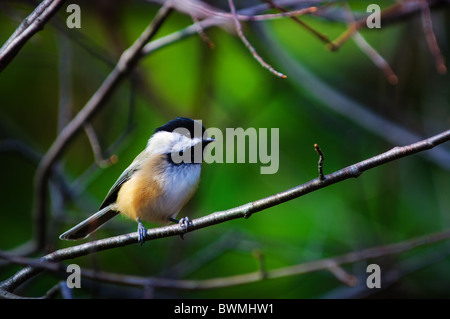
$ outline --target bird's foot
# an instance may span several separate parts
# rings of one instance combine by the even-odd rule
[[[137,229],[138,235],[138,242],[140,243],[141,247],[145,241],[146,231],[146,229],[142,223],[139,218],[137,219],[138,225],[138,231]]]
[[[183,232],[184,233],[180,234],[181,239],[184,239],[184,234],[188,232],[189,227],[191,226],[192,222],[188,217],[184,217],[179,220],[172,218],[170,218],[171,221],[178,224]]]

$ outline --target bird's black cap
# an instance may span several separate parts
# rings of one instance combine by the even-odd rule
[[[178,117],[174,119],[159,127],[155,129],[154,133],[156,133],[162,131],[172,132],[180,128],[183,128],[189,131],[191,139],[194,136],[202,138],[205,131],[205,128],[200,122],[192,120],[192,119],[184,117]],[[197,135],[202,134],[199,136]]]

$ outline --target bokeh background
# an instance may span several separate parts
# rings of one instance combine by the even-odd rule
[[[448,129],[450,122],[450,76],[438,72],[424,31],[421,14],[415,14],[390,21],[380,29],[362,29],[361,34],[387,61],[399,78],[397,86],[390,84],[382,72],[351,39],[333,53],[313,34],[289,18],[242,24],[244,33],[262,58],[288,78],[282,80],[261,67],[237,36],[231,25],[203,30],[215,47],[195,35],[173,43],[143,58],[135,73],[123,82],[105,106],[70,144],[54,170],[60,180],[49,188],[50,202],[48,209],[48,251],[77,244],[58,240],[59,234],[96,211],[110,187],[120,174],[143,148],[155,128],[178,115],[201,119],[206,127],[229,128],[279,128],[279,171],[272,175],[260,175],[261,164],[214,163],[204,165],[199,190],[179,215],[192,218],[227,209],[280,192],[316,178],[318,157],[312,146],[317,142],[325,154],[324,173],[329,173],[383,152],[395,146],[411,143]],[[261,255],[267,270],[278,268],[405,240],[447,229],[450,225],[449,145],[441,145],[438,150],[408,157],[368,171],[358,178],[342,182],[256,214],[250,218],[234,220],[187,234],[184,240],[172,237],[106,251],[64,262],[78,264],[83,268],[113,273],[184,279],[204,279],[224,277],[258,271]],[[104,80],[124,50],[133,43],[155,15],[159,5],[145,1],[70,1],[81,6],[82,29],[67,29],[65,5],[44,29],[33,37],[0,75],[0,199],[0,250],[8,251],[30,240],[33,233],[33,180],[37,165],[62,128],[84,105]],[[81,289],[73,290],[74,297],[163,298],[363,298],[368,297],[407,298],[450,297],[450,247],[446,241],[386,257],[344,265],[345,270],[359,278],[359,286],[347,287],[326,270],[226,288],[205,290],[147,289],[83,280]],[[36,1],[0,1],[0,42],[4,43],[22,21],[35,7]],[[348,26],[339,17],[346,7],[346,1],[327,4],[334,10],[327,16],[305,16],[300,19],[334,41]],[[443,55],[449,57],[449,8],[443,5],[432,9],[433,30]],[[27,296],[40,296],[63,278],[47,271],[27,283],[17,292]],[[135,231],[136,223],[119,217],[109,223],[88,240]],[[194,22],[188,15],[175,11],[163,25],[156,38],[181,30]],[[366,268],[369,263],[378,263],[382,270],[382,289],[365,289]],[[395,1],[348,1],[355,15],[364,15],[368,4],[377,3],[383,8],[393,5]],[[8,278],[23,266],[1,263],[0,280]],[[259,5],[260,1],[235,1],[237,9]],[[88,135],[96,140],[102,158],[95,157]],[[217,8],[229,12],[227,1],[209,1]],[[30,257],[43,256],[44,251]]]

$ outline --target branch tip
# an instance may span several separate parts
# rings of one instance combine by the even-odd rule
[[[333,265],[327,269],[337,278],[335,279],[337,279],[346,285],[350,287],[353,287],[357,285],[358,281],[357,277],[351,274],[350,274],[334,261],[333,260]]]
[[[321,33],[304,22],[297,17],[292,15],[293,16],[289,16],[290,18],[316,37],[321,41],[327,45],[331,44],[330,40],[326,35]],[[273,8],[278,10],[281,12],[286,14],[290,12],[288,10],[282,6],[278,5],[278,4],[271,0],[264,0],[265,2]],[[305,13],[312,13],[318,10],[318,8],[316,7],[311,7],[307,9],[306,9]]]
[[[324,155],[322,151],[316,142],[316,144],[315,145],[314,143],[314,148],[317,153],[318,153],[319,157],[318,165],[319,177],[320,181],[326,180],[323,172],[323,167]]]
[[[251,44],[245,36],[242,30],[242,27],[237,14],[235,6],[233,0],[228,0],[228,2],[234,22],[237,34],[241,40],[250,52],[255,59],[259,62],[261,66],[270,71],[270,72],[278,77],[283,78],[287,78],[285,77],[287,76],[280,72],[276,71],[273,67],[263,60],[261,56],[258,54],[256,50]]]
[[[392,85],[397,85],[399,80],[398,76],[394,74],[392,74],[388,76],[388,82]]]
[[[265,265],[265,261],[264,256],[261,250],[259,249],[254,249],[252,253],[252,254],[257,260],[261,277],[261,279],[265,279],[269,276],[268,275]]]

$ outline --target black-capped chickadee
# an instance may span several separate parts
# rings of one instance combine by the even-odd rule
[[[149,139],[146,147],[120,176],[108,193],[98,212],[62,234],[58,238],[66,240],[78,240],[86,237],[96,230],[109,220],[120,213],[138,222],[139,242],[143,243],[146,231],[141,221],[165,223],[174,222],[180,222],[181,227],[186,227],[185,223],[190,221],[187,217],[176,221],[177,214],[193,195],[199,182],[204,147],[215,140],[206,136],[205,129],[201,123],[188,118],[179,117],[157,128]]]

